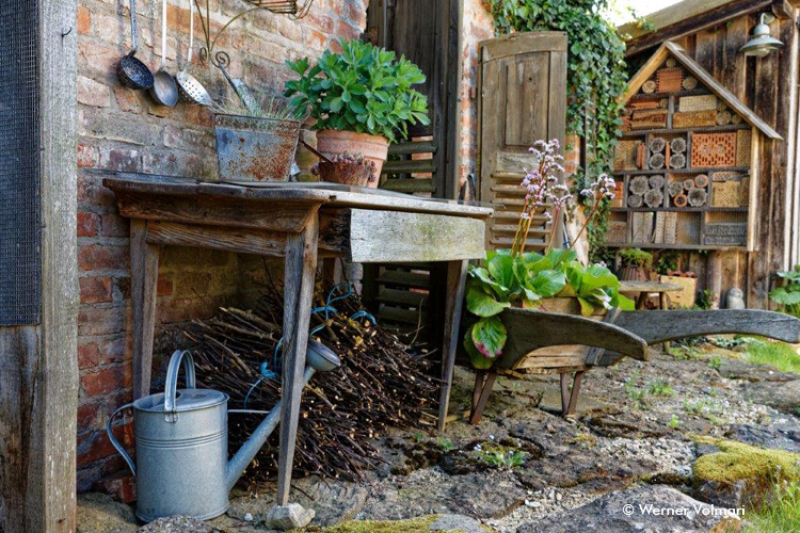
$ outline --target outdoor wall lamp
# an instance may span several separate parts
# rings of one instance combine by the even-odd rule
[[[765,57],[774,50],[779,50],[785,46],[780,40],[771,37],[768,23],[775,19],[773,16],[763,12],[760,16],[760,22],[755,28],[751,38],[739,51],[750,57]]]

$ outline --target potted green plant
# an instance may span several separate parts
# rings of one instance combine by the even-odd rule
[[[408,124],[429,124],[427,97],[415,90],[412,86],[424,83],[426,78],[419,68],[404,57],[397,58],[396,54],[365,42],[341,40],[341,54],[326,50],[313,68],[309,59],[305,58],[286,64],[301,78],[286,82],[285,96],[289,97],[296,117],[302,117],[307,113],[316,120],[311,128],[317,131],[317,149],[328,158],[344,153],[361,154],[376,164],[376,172],[378,176],[387,157],[389,143],[408,136]]]
[[[220,179],[227,181],[285,181],[289,179],[291,167],[297,147],[302,121],[295,118],[294,112],[285,101],[274,97],[267,97],[260,100],[253,98],[249,105],[229,99],[223,101],[215,107],[214,122]]]
[[[546,206],[552,206],[554,219],[559,217],[572,196],[558,178],[563,173],[562,158],[558,153],[559,143],[554,140],[549,142],[538,141],[531,150],[538,162],[535,168],[527,173],[521,184],[526,193],[513,244],[511,249],[488,252],[482,264],[470,267],[466,291],[466,307],[472,318],[464,339],[464,346],[476,369],[485,370],[490,369],[503,351],[506,341],[515,332],[507,330],[503,315],[509,307],[521,308],[533,313],[542,311],[576,313],[586,316],[601,315],[614,306],[628,311],[634,309],[634,302],[619,293],[619,279],[603,264],[583,265],[572,248],[605,202],[613,198],[614,180],[606,175],[601,175],[579,194],[590,200],[592,206],[583,227],[566,249],[549,249],[543,254],[525,251],[528,235],[534,215],[544,212],[547,216]],[[554,233],[548,242],[555,242]],[[553,223],[553,233],[559,226]]]
[[[652,268],[653,258],[652,254],[637,248],[624,249],[619,252],[620,266],[621,266],[620,279],[628,281],[644,281],[649,279],[649,272]]]

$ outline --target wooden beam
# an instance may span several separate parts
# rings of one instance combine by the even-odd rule
[[[38,104],[38,138],[34,139],[39,157],[41,225],[41,321],[38,325],[0,328],[0,486],[0,531],[7,533],[68,533],[76,530],[76,443],[79,378],[77,360],[77,318],[79,305],[76,226],[77,212],[77,62],[76,0],[33,0],[38,12],[38,20],[4,10],[4,22],[10,22],[9,15],[19,24],[30,24],[29,30],[35,32],[38,90],[30,95]]]
[[[457,350],[459,343],[459,329],[463,305],[465,284],[468,261],[449,261],[446,276],[445,313],[442,358],[440,406],[437,429],[444,432],[449,405],[449,399]]]
[[[350,252],[352,261],[358,263],[432,261],[446,261],[478,258],[483,256],[483,237],[486,224],[481,220],[436,215],[352,209],[350,225]]]
[[[727,21],[749,13],[759,12],[769,8],[773,0],[688,0],[680,3],[645,17],[656,26],[653,31],[638,27],[637,23],[631,23],[621,26],[620,31],[624,34],[629,34],[633,37],[628,40],[625,56],[631,56],[670,40],[676,40],[686,35],[721,24]]]
[[[133,376],[133,395],[135,400],[150,394],[154,337],[156,320],[157,282],[158,277],[159,247],[146,241],[148,221],[134,218],[130,224],[131,299],[132,354]]]
[[[277,494],[278,505],[284,506],[288,504],[301,400],[304,386],[304,373],[309,332],[309,326],[317,262],[317,243],[319,228],[319,220],[315,208],[308,224],[301,233],[289,236],[286,246],[284,293],[284,319],[283,323],[284,343],[284,354],[282,368],[282,398],[279,463]]]

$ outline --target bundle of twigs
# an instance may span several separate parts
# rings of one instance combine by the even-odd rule
[[[314,473],[329,477],[351,479],[360,478],[364,470],[375,466],[380,460],[371,442],[389,426],[411,427],[427,421],[423,412],[436,404],[438,384],[426,373],[430,364],[425,358],[415,356],[393,336],[364,318],[350,319],[354,314],[363,309],[358,298],[353,295],[331,304],[337,312],[318,312],[312,315],[312,327],[325,326],[314,337],[334,350],[343,362],[342,367],[335,371],[316,374],[304,391],[294,467],[298,473]],[[229,407],[270,410],[280,398],[279,362],[276,358],[276,345],[281,337],[283,306],[282,294],[270,286],[252,310],[224,308],[212,319],[197,321],[183,334],[189,339],[197,370],[198,386],[220,390],[231,396]],[[264,481],[277,474],[278,430],[270,438],[245,476],[250,482]],[[232,449],[237,449],[261,420],[262,416],[231,414],[230,419],[230,438]],[[278,376],[265,377],[261,366],[266,362],[266,369],[277,371]],[[315,298],[315,306],[324,306],[327,302],[318,294]]]

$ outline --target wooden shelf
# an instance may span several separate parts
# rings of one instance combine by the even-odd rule
[[[660,211],[669,212],[688,212],[692,213],[705,212],[718,212],[722,213],[726,212],[737,213],[745,213],[750,209],[746,207],[732,207],[728,208],[720,207],[692,207],[688,208],[668,207],[655,208],[645,207],[638,208],[616,207],[609,210],[612,212],[656,212]]]
[[[737,172],[750,173],[750,167],[703,167],[699,168],[669,169],[625,170],[613,171],[611,175],[618,176],[657,174],[697,174],[719,172]]]
[[[631,97],[630,100],[644,100],[668,98],[669,96],[676,97],[702,95],[714,94],[705,88],[701,88],[699,89],[694,89],[689,91],[685,90],[681,91],[666,93],[668,92],[644,93],[640,93]]]
[[[673,134],[690,133],[688,132],[697,133],[729,132],[753,128],[749,125],[744,123],[737,125],[714,126],[681,128],[664,128],[652,129],[632,130],[624,133],[622,139],[641,137],[650,134],[661,134],[668,135]]]
[[[633,248],[667,250],[678,250],[699,251],[704,250],[727,251],[747,251],[745,246],[706,245],[694,244],[673,244],[651,243],[637,243],[633,242],[627,243],[610,243],[606,242],[601,245],[610,248]]]

